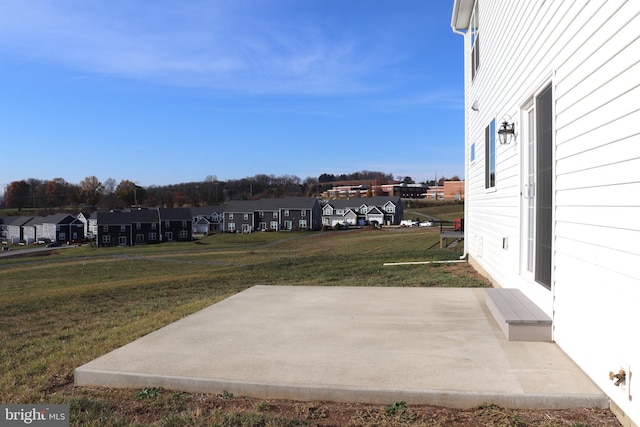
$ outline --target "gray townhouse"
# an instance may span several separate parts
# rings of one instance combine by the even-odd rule
[[[157,209],[138,209],[136,210],[110,211],[100,212],[96,212],[97,222],[97,235],[96,242],[99,247],[120,246],[128,246],[157,243],[161,240],[159,221],[159,214]]]
[[[223,221],[224,231],[229,232],[241,232],[245,233],[255,231],[256,229],[254,219],[256,203],[258,201],[231,201],[225,206],[223,214]]]
[[[248,201],[233,201],[225,206],[223,215],[224,231],[233,232],[271,231],[290,230],[319,230],[321,226],[321,219],[322,213],[320,205],[317,199],[312,197],[290,197],[278,199],[264,199]]]
[[[21,226],[22,230],[22,239],[25,243],[30,244],[38,241],[47,240],[63,243],[72,242],[78,242],[84,239],[84,227],[81,221],[69,214],[60,213],[41,217],[34,217]]]
[[[10,217],[0,218],[0,241],[7,244],[16,244],[24,240],[23,230],[22,226],[28,222],[34,217],[28,216],[19,216],[15,217]]]
[[[140,208],[131,210],[96,212],[97,236],[96,241],[98,246],[128,246],[157,243],[167,241],[192,241],[192,216],[190,208]]]
[[[159,216],[160,231],[163,241],[192,241],[192,221],[193,223],[192,213],[190,208],[158,208]]]

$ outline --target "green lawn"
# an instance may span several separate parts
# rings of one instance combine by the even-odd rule
[[[235,234],[218,234],[192,243],[169,243],[129,248],[92,248],[88,246],[50,251],[38,255],[0,258],[0,403],[69,403],[77,405],[83,391],[68,387],[58,390],[71,382],[74,368],[174,321],[254,285],[398,286],[487,286],[467,265],[418,265],[398,267],[383,267],[386,262],[458,259],[460,251],[427,251],[438,239],[437,229],[392,229],[386,230]],[[92,398],[92,405],[102,405],[110,399],[105,393]],[[83,422],[101,423],[85,413]]]
[[[464,204],[461,202],[455,202],[427,201],[420,200],[405,202],[404,213],[404,219],[425,219],[430,217],[434,217],[442,221],[452,221],[457,218],[464,218]]]

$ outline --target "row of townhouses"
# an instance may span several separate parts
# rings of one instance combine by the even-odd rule
[[[31,217],[27,216],[0,218],[0,239],[4,243],[32,243],[50,241],[63,243],[78,242],[84,239],[95,239],[97,246],[128,246],[173,241],[191,241],[195,234],[208,234],[214,232],[240,232],[298,230],[318,231],[324,226],[333,227],[340,225],[350,226],[367,224],[398,225],[403,218],[403,206],[400,198],[388,197],[357,198],[348,200],[334,200],[323,205],[314,197],[292,197],[279,199],[265,199],[250,201],[233,201],[225,205],[188,208],[144,208],[114,211],[101,211],[74,216],[70,214],[58,214],[41,217]]]

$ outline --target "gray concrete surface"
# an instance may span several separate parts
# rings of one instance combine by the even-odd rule
[[[507,341],[486,307],[484,289],[436,288],[336,287],[302,287],[256,286],[174,323],[77,368],[75,374],[75,384],[130,388],[154,387],[195,392],[229,393],[266,399],[291,399],[309,401],[335,401],[386,404],[404,400],[409,404],[428,404],[464,408],[489,403],[512,408],[553,409],[575,407],[608,407],[608,398],[554,343]]]

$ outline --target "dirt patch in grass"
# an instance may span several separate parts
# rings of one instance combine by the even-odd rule
[[[534,410],[515,410],[489,405],[464,410],[422,405],[410,405],[403,402],[391,402],[387,405],[354,404],[326,402],[303,402],[284,400],[266,400],[235,396],[229,393],[221,395],[178,392],[160,389],[120,390],[101,388],[78,388],[69,384],[57,390],[71,405],[72,424],[83,424],[92,420],[99,420],[106,425],[153,425],[204,426],[209,425],[236,426],[461,426],[466,427],[489,426],[512,426],[516,427],[535,426],[605,426],[621,426],[610,410],[596,409]]]

